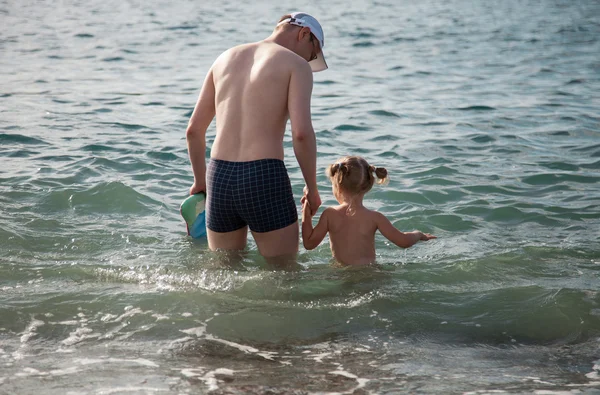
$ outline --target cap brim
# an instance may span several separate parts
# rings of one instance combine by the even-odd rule
[[[327,63],[326,62],[322,51],[316,56],[318,57],[314,60],[309,62],[309,66],[310,65],[313,72],[319,72],[327,69],[328,67]]]

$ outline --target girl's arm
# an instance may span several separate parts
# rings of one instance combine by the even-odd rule
[[[377,228],[383,236],[396,245],[403,248],[408,248],[415,244],[420,240],[427,241],[425,240],[435,239],[436,237],[430,234],[419,232],[421,231],[406,232],[402,232],[396,228],[394,226],[382,213],[376,213],[376,218]]]
[[[313,230],[312,221],[311,209],[308,202],[308,199],[304,199],[302,210],[302,238],[305,249],[310,250],[314,249],[322,242],[328,231],[328,224],[329,208],[325,209],[320,218],[316,227]]]

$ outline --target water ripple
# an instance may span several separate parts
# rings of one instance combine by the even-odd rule
[[[133,2],[92,2],[4,2],[0,9],[6,27],[0,35],[2,91],[0,97],[0,328],[1,386],[6,393],[40,393],[40,378],[67,392],[209,392],[290,392],[367,393],[478,393],[493,389],[511,392],[575,391],[598,387],[597,338],[600,320],[598,292],[600,229],[599,61],[600,27],[597,1],[559,2],[403,2],[333,2],[316,10],[330,43],[326,49],[330,70],[315,74],[311,105],[318,146],[318,184],[325,207],[336,202],[323,169],[342,155],[360,154],[390,172],[390,184],[372,188],[363,204],[384,213],[398,229],[431,231],[440,238],[402,250],[377,233],[377,264],[368,268],[342,268],[332,265],[328,242],[311,251],[300,250],[297,266],[278,271],[261,258],[251,237],[244,255],[230,260],[209,254],[206,240],[190,240],[178,209],[192,181],[184,133],[206,71],[227,46],[268,36],[278,16],[286,11],[274,3],[160,2],[144,8]],[[304,183],[288,129],[283,143],[297,206]],[[207,129],[208,150],[215,139],[215,123]],[[132,376],[148,378],[130,386]]]
[[[41,139],[19,134],[12,134],[0,133],[0,143],[5,144],[16,144],[39,145],[48,145],[48,143]]]

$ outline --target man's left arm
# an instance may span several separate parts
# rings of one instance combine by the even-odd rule
[[[206,191],[206,182],[205,180],[206,166],[205,158],[206,154],[206,132],[215,115],[215,88],[212,67],[207,74],[193,112],[189,121],[186,131],[187,146],[194,177],[194,183],[190,190],[190,194],[194,194]]]
[[[307,62],[301,61],[292,71],[290,79],[288,94],[288,110],[292,131],[292,141],[295,155],[306,183],[306,188],[305,195],[309,202],[309,208],[314,216],[321,204],[321,200],[318,192],[316,171],[317,153],[316,137],[312,124],[310,106],[310,101],[312,93],[313,81],[312,71]]]

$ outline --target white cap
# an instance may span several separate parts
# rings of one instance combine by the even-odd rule
[[[324,35],[322,27],[316,19],[307,13],[299,12],[295,12],[291,14],[291,18],[283,19],[278,25],[286,23],[302,27],[308,27],[313,35],[319,40],[320,51],[316,59],[309,62],[310,65],[313,72],[317,72],[322,71],[328,68],[323,52],[324,44]]]

